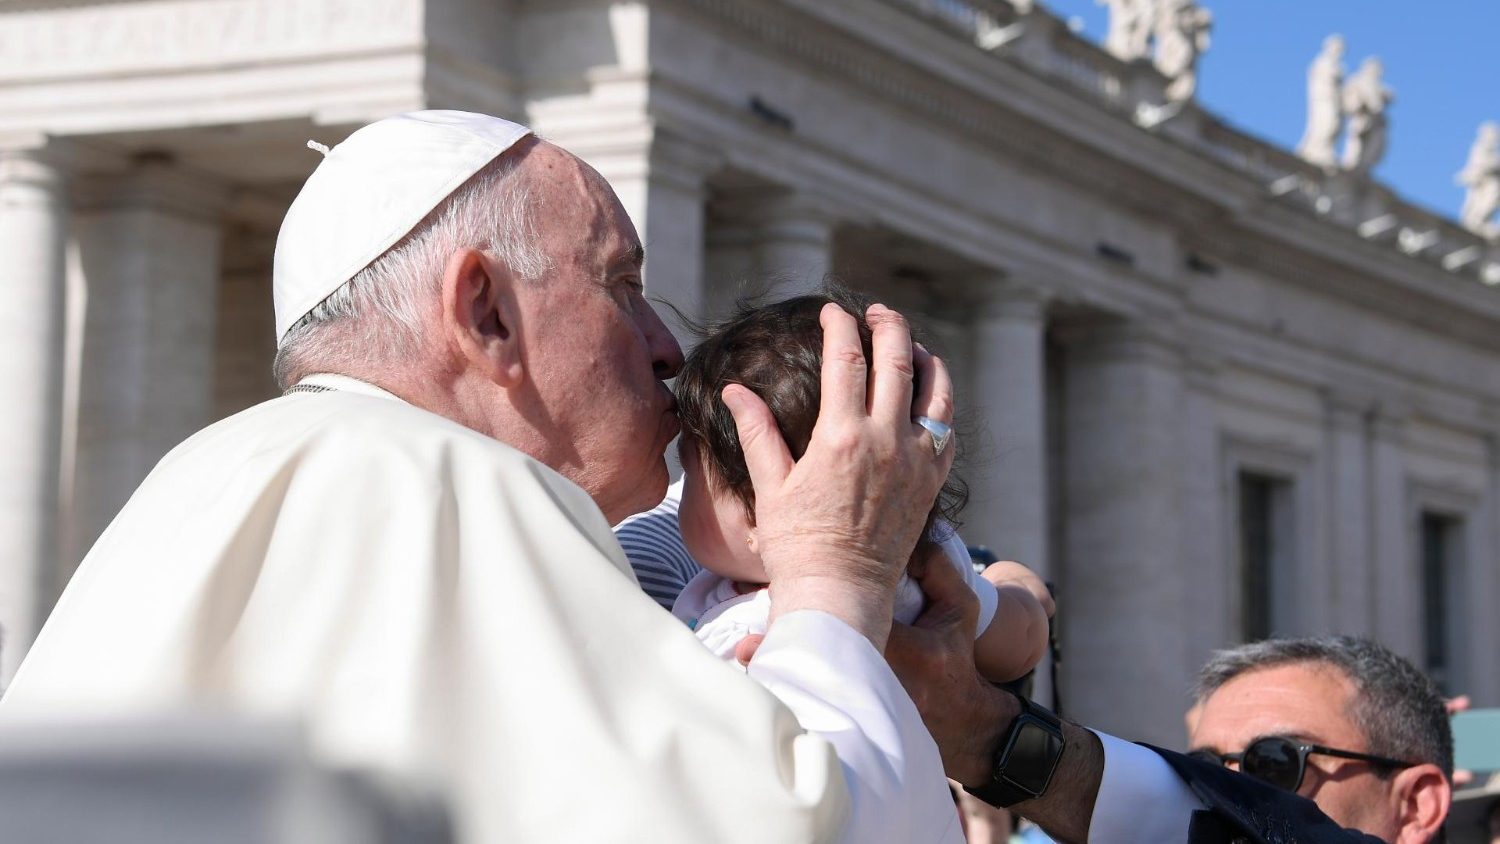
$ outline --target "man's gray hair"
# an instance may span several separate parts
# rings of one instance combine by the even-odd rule
[[[1228,681],[1250,671],[1293,664],[1316,663],[1338,669],[1356,688],[1347,714],[1366,737],[1368,753],[1407,761],[1436,763],[1451,778],[1453,763],[1453,745],[1450,721],[1443,695],[1428,676],[1392,651],[1368,639],[1345,636],[1266,640],[1216,652],[1199,673],[1194,697],[1200,704]]]
[[[467,247],[484,250],[524,281],[540,278],[551,265],[540,238],[529,181],[516,173],[523,156],[512,150],[488,164],[431,211],[407,236],[346,282],[293,325],[279,341],[273,369],[278,384],[284,388],[312,372],[374,367],[412,358],[421,352],[422,313],[439,291],[446,263],[456,250]]]

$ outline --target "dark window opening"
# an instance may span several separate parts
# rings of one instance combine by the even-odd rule
[[[1290,584],[1281,582],[1291,571],[1291,549],[1293,545],[1291,518],[1293,484],[1288,479],[1242,471],[1238,479],[1240,554],[1241,636],[1246,641],[1255,641],[1283,633],[1284,620],[1288,610],[1280,596]]]
[[[1458,571],[1462,563],[1463,521],[1456,517],[1428,512],[1423,512],[1420,525],[1423,626],[1425,669],[1446,692],[1453,681],[1454,663],[1455,595]]]

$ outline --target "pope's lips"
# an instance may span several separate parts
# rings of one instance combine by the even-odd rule
[[[670,402],[667,408],[662,412],[667,421],[667,427],[669,431],[669,435],[668,439],[673,439],[680,433],[681,427],[677,401],[674,397]]]

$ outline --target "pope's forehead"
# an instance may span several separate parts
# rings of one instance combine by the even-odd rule
[[[551,143],[541,141],[528,151],[522,163],[529,189],[539,207],[546,209],[543,219],[563,225],[575,240],[584,230],[596,240],[624,241],[616,251],[638,247],[638,239],[634,226],[610,184],[591,166],[573,154]]]
[[[591,166],[578,157],[556,145],[543,140],[527,151],[522,167],[528,171],[528,175],[539,184],[580,199],[598,202],[617,203],[614,191],[605,179]]]

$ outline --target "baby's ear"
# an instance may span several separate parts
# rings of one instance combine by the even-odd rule
[[[753,525],[747,529],[746,542],[751,553],[759,555],[758,538],[756,529]]]

